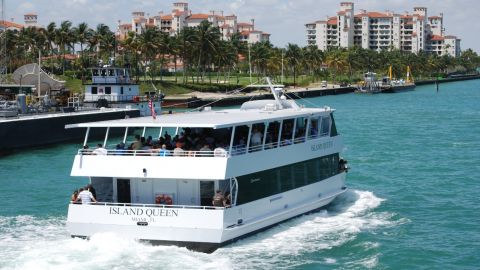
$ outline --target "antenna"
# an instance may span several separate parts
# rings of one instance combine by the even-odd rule
[[[0,83],[6,83],[7,65],[7,56],[6,52],[7,39],[6,41],[7,36],[6,33],[7,29],[5,21],[5,1],[7,0],[1,0],[1,16],[0,20],[4,26],[2,31],[1,29],[0,32]]]

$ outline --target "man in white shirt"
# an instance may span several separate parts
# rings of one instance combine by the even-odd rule
[[[107,151],[108,153],[107,149],[103,148],[102,144],[98,144],[96,149],[93,152],[94,155],[107,155]]]
[[[90,204],[93,200],[93,202],[97,202],[95,198],[93,196],[91,192],[87,189],[85,189],[81,188],[77,198],[77,203],[80,199],[83,205],[84,204]]]

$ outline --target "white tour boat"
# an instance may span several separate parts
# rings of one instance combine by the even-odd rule
[[[76,154],[71,172],[72,176],[88,177],[96,191],[97,203],[88,204],[70,203],[68,210],[67,227],[72,236],[87,238],[96,233],[113,232],[128,238],[148,241],[159,244],[172,244],[209,253],[223,245],[286,220],[314,210],[326,205],[346,190],[345,182],[346,174],[344,161],[338,156],[343,147],[342,139],[336,130],[332,108],[306,108],[298,105],[292,100],[286,100],[279,90],[270,87],[274,96],[272,100],[247,101],[238,109],[229,109],[214,111],[207,107],[197,112],[163,115],[156,118],[146,117],[70,125],[66,128],[87,128],[85,144],[92,129],[106,129],[104,145],[114,142],[108,135],[112,129],[123,129],[125,136],[115,139],[128,144],[134,135],[160,137],[160,144],[169,144],[169,137],[177,137],[175,150],[168,151],[155,146],[151,149],[144,147],[140,150],[122,150],[108,149],[97,153],[81,148]],[[218,189],[226,196],[223,205],[214,204],[213,198]]]

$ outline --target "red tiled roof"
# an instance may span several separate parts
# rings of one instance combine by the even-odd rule
[[[24,14],[24,16],[37,16],[37,14],[33,13],[26,13],[28,14]]]
[[[233,14],[231,15],[224,16],[227,18],[236,18],[236,15]]]
[[[237,26],[254,26],[252,24],[246,23],[240,22],[242,23],[237,23]]]
[[[443,41],[444,39],[444,37],[437,35],[432,35],[430,39],[432,41]]]
[[[338,21],[336,17],[330,17],[327,22],[327,24],[332,25],[336,25]]]
[[[15,28],[19,28],[19,29],[24,27],[23,25],[12,22],[6,21],[0,21],[0,25],[5,26],[7,28],[11,27]]]
[[[448,35],[443,38],[447,39],[457,39],[457,37],[452,35]]]
[[[208,14],[204,14],[198,13],[200,14],[193,14],[188,17],[188,19],[198,19],[207,20],[209,16]]]
[[[186,12],[182,11],[176,11],[174,14],[174,16],[178,17],[184,14]]]
[[[345,15],[346,12],[344,11],[341,11],[337,12],[337,15]]]
[[[123,25],[119,25],[119,27],[130,29],[132,28],[132,25],[130,24],[121,24]]]
[[[442,17],[438,16],[431,16],[427,18],[431,19],[442,19]]]
[[[63,58],[63,55],[51,55],[49,56],[45,56],[41,58],[45,60],[48,59],[56,59]],[[65,59],[68,60],[74,60],[78,58],[78,56],[74,54],[65,54]]]
[[[368,17],[373,18],[387,18],[392,17],[392,16],[385,13],[375,12],[367,12]]]
[[[240,35],[245,36],[245,35],[249,35],[250,33],[250,31],[244,31],[240,32]]]
[[[172,15],[163,15],[165,16],[161,16],[161,20],[172,20],[173,19]]]
[[[403,15],[399,18],[406,19],[411,19],[414,17],[411,15]]]

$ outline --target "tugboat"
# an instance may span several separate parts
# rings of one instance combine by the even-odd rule
[[[200,111],[165,115],[155,119],[148,117],[69,125],[65,128],[87,128],[84,145],[87,145],[90,131],[101,129],[105,132],[104,147],[100,150],[80,149],[76,152],[71,172],[72,176],[89,178],[89,182],[96,189],[96,202],[92,203],[88,200],[71,202],[68,207],[67,228],[72,237],[88,238],[97,233],[113,232],[127,238],[147,241],[157,244],[185,246],[190,249],[209,253],[226,244],[289,219],[317,209],[328,204],[347,189],[345,183],[347,162],[339,157],[343,147],[341,135],[337,131],[331,107],[306,108],[289,99],[268,81],[274,99],[247,101],[240,108],[214,111],[209,107],[203,107]],[[115,129],[124,130],[125,137],[114,139],[109,138],[109,132]],[[158,142],[144,143],[142,137],[159,138]],[[132,145],[129,149],[116,149],[115,145]]]
[[[83,102],[85,107],[128,108],[140,110],[140,116],[146,116],[161,114],[161,103],[163,96],[160,92],[156,91],[147,93],[147,95],[140,95],[139,85],[131,79],[127,68],[113,67],[109,65],[90,68],[92,80],[91,84],[85,84],[85,90]]]

